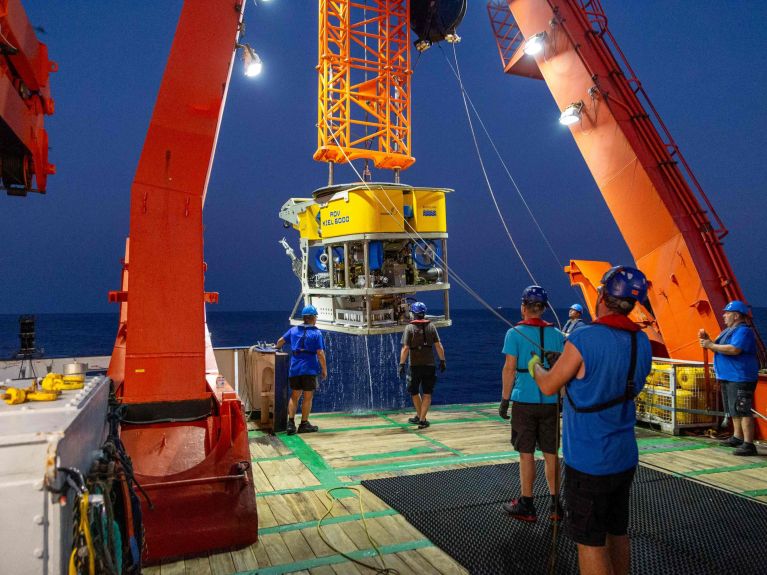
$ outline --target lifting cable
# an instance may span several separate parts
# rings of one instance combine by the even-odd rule
[[[485,300],[464,280],[447,263],[442,257],[437,254],[435,249],[434,254],[435,260],[443,266],[448,274],[448,279],[455,279],[456,283],[485,308],[507,325],[536,348],[541,350],[541,358],[547,351],[535,340],[527,336],[510,321],[502,315]],[[362,177],[334,135],[333,136],[336,144],[344,155],[346,161],[350,166],[359,180],[361,185],[369,191],[383,209],[390,213],[394,213],[405,220],[404,215],[394,203],[388,195],[384,195],[389,201],[391,207],[387,207],[380,198]],[[427,242],[416,230],[409,231],[405,226],[405,232],[411,240],[415,240],[425,243]]]
[[[491,147],[529,216],[547,247],[559,271],[563,266],[562,261],[532,210],[499,150],[494,140],[471,98],[463,82],[458,64],[456,48],[453,44],[455,67],[440,44],[440,49],[447,64],[456,79],[463,98],[468,122],[477,155],[484,174],[488,189],[500,219],[518,256],[522,258],[516,245],[512,239],[497,202],[486,172],[469,110],[470,107]],[[571,285],[570,287],[575,291],[578,298],[585,304],[586,302],[581,291]],[[559,322],[556,312],[550,305],[552,311]]]

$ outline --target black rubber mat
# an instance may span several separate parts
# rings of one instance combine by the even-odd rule
[[[548,512],[548,493],[543,480],[542,463],[538,462],[535,498],[539,516],[536,523],[525,523],[510,518],[503,513],[501,505],[519,494],[518,463],[460,469],[423,474],[364,481],[363,485],[399,512],[428,538],[474,574],[547,573],[552,536]],[[730,573],[741,575],[767,573],[767,505],[640,466],[632,489],[630,534],[632,542],[632,573],[667,575],[692,575]],[[559,531],[557,560],[557,573],[578,573],[576,545]]]

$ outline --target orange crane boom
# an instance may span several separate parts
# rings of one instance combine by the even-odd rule
[[[598,0],[491,0],[488,9],[505,72],[545,80],[560,110],[571,118],[570,130],[636,262],[652,283],[648,298],[669,358],[702,361],[703,355],[697,336],[700,327],[717,334],[723,326],[720,311],[729,300],[745,299],[723,250],[722,241],[727,232],[607,27],[607,18]],[[541,52],[534,56],[525,53],[525,43],[535,37],[541,44]]]
[[[135,477],[153,502],[142,499],[142,513],[146,534],[145,560],[153,562],[166,558],[246,545],[256,541],[258,525],[246,425],[242,404],[228,384],[218,385],[217,374],[206,373],[205,302],[214,302],[218,295],[204,293],[203,207],[237,42],[242,25],[244,2],[229,0],[185,0],[131,191],[130,238],[123,267],[121,291],[109,293],[111,301],[120,303],[120,326],[108,372],[125,407],[120,436],[133,462]]]

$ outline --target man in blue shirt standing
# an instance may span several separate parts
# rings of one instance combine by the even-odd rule
[[[323,380],[327,378],[327,369],[322,332],[315,326],[318,312],[314,306],[308,305],[302,309],[303,325],[291,327],[276,343],[276,348],[281,349],[287,342],[291,350],[291,356],[289,372],[289,384],[292,391],[288,406],[289,420],[287,430],[287,434],[318,432],[318,426],[310,424],[309,420],[314,392],[318,386],[318,374]],[[295,418],[298,402],[303,394],[301,424],[296,429]]]
[[[583,312],[583,305],[576,303],[569,308],[568,316],[568,320],[562,328],[562,332],[567,336],[573,331],[578,328],[586,325],[582,318]]]
[[[527,369],[527,363],[532,354],[542,354],[541,349],[557,353],[562,351],[565,337],[557,328],[541,319],[549,299],[541,286],[529,286],[523,291],[521,310],[523,321],[507,331],[502,352],[506,355],[502,376],[502,399],[499,409],[499,415],[507,420],[510,399],[512,403],[511,411],[512,445],[520,454],[520,472],[521,496],[503,505],[504,510],[515,519],[533,522],[537,517],[533,497],[533,486],[536,472],[534,454],[537,445],[544,454],[545,473],[551,497],[550,520],[559,521],[561,514],[556,501],[556,484],[558,453],[558,394],[545,395],[539,390]]]
[[[577,543],[581,575],[611,574],[622,575],[630,572],[630,544],[627,534],[629,515],[629,496],[638,459],[638,450],[635,435],[635,396],[640,392],[651,369],[651,348],[647,336],[627,317],[637,301],[644,300],[647,290],[646,278],[638,269],[617,265],[606,272],[598,289],[595,321],[571,333],[561,356],[550,370],[544,369],[538,356],[530,360],[528,368],[543,393],[552,394],[565,387],[563,422],[563,449],[565,464],[565,526],[570,537]]]
[[[714,352],[714,370],[722,392],[725,409],[732,419],[734,435],[727,440],[726,444],[737,449],[732,454],[739,456],[752,456],[758,454],[753,442],[754,424],[751,412],[754,393],[757,383],[759,366],[755,334],[746,321],[749,314],[749,308],[744,302],[736,300],[728,303],[724,308],[723,317],[726,327],[713,342],[703,329],[699,333],[701,346]]]

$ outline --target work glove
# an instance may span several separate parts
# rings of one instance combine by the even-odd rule
[[[538,355],[534,355],[529,361],[527,366],[530,376],[535,380],[535,373],[534,369],[536,365],[542,365],[541,359]]]
[[[510,402],[508,399],[502,399],[500,403],[499,410],[499,414],[501,418],[508,420],[510,417],[508,413]]]
[[[439,370],[442,374],[446,369],[446,364],[445,360],[440,360],[439,363]]]
[[[400,378],[404,378],[405,376],[405,368],[406,368],[405,364],[400,364],[399,367],[399,376]]]
[[[549,368],[553,367],[561,355],[561,352],[548,351],[544,352],[544,356],[547,362],[548,362]]]

